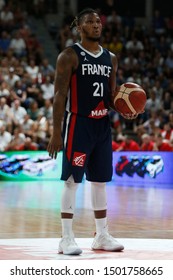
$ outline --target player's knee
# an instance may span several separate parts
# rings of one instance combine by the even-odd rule
[[[64,186],[70,189],[73,189],[71,188],[76,189],[77,189],[78,185],[78,183],[76,183],[75,184],[74,179],[72,175],[67,179],[67,182],[66,180]]]
[[[101,188],[105,189],[106,187],[106,183],[104,182],[91,182],[91,187],[93,188]],[[96,190],[97,190],[98,189],[96,189]]]
[[[106,183],[94,182],[92,182],[91,185],[91,204],[94,211],[101,210],[105,210],[107,207],[106,189]]]

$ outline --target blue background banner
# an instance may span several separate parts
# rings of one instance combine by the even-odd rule
[[[139,183],[146,184],[150,183],[165,184],[172,184],[173,188],[173,152],[113,152],[113,179],[118,183],[124,184],[125,183],[134,183],[132,184]]]

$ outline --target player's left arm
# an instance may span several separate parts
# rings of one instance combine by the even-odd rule
[[[114,111],[115,110],[114,107],[114,98],[117,85],[116,84],[116,78],[118,66],[118,62],[117,57],[116,55],[110,52],[112,64],[112,70],[110,80],[111,94],[110,109],[111,107]],[[120,114],[126,119],[133,119],[137,118],[138,114]]]

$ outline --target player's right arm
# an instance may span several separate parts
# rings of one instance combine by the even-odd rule
[[[47,149],[49,153],[49,154],[52,158],[56,158],[57,157],[57,153],[62,149],[63,145],[61,133],[62,133],[62,122],[64,115],[66,103],[66,100],[69,88],[70,81],[72,74],[74,70],[77,66],[77,57],[75,53],[72,48],[67,48],[59,54],[58,58],[57,58],[55,74],[54,87],[54,92],[53,113],[53,132],[49,141]]]

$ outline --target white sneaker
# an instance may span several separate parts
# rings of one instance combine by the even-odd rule
[[[60,241],[58,251],[60,253],[62,253],[66,255],[78,255],[82,253],[82,250],[79,248],[74,239],[74,237],[72,237],[68,236],[70,237],[63,237]]]
[[[119,243],[108,233],[103,233],[105,234],[100,234],[95,236],[95,237],[92,244],[92,250],[102,250],[116,252],[116,251],[120,251],[124,250],[124,246]]]

